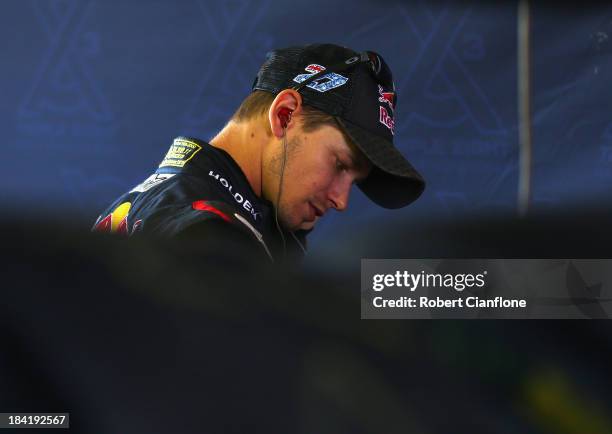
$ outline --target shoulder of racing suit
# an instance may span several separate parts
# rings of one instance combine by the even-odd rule
[[[256,196],[238,164],[224,151],[194,138],[178,137],[174,141],[155,173],[119,198],[99,216],[92,230],[103,232],[112,232],[130,236],[141,233],[182,239],[193,238],[207,242],[226,241],[236,246],[251,249],[256,245],[256,249],[272,260],[278,255],[279,235],[274,221],[272,204]],[[286,233],[285,238],[292,255],[302,256],[305,243],[305,234],[297,234],[297,239]]]

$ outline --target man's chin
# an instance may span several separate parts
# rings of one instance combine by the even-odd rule
[[[303,222],[298,228],[298,230],[309,230],[313,229],[317,221],[316,217],[315,220]]]

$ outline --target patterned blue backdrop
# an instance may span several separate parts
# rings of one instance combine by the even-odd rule
[[[378,209],[356,190],[349,212],[326,217],[312,237],[313,250],[366,228],[372,219],[389,218],[409,220],[487,212],[516,213],[518,180],[517,85],[517,3],[509,1],[493,6],[485,2],[352,0],[295,2],[276,0],[129,0],[6,0],[0,18],[2,65],[0,69],[0,127],[3,143],[3,180],[0,191],[4,211],[53,214],[85,229],[114,197],[147,177],[157,165],[174,137],[182,134],[208,139],[218,131],[247,93],[266,52],[274,47],[313,42],[334,42],[359,50],[369,49],[381,52],[394,71],[399,98],[396,122],[396,144],[429,181],[425,194],[415,205],[399,211]],[[612,187],[612,114],[607,108],[610,102],[612,7],[601,5],[573,8],[540,3],[531,6],[532,105],[533,145],[532,209],[574,207],[586,200],[608,201]]]

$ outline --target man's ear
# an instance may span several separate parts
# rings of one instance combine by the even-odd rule
[[[302,98],[298,91],[291,89],[285,89],[278,94],[273,101],[269,109],[268,115],[268,119],[272,133],[275,137],[280,138],[284,136],[286,130],[292,128],[295,123],[293,120],[300,113],[302,105]]]

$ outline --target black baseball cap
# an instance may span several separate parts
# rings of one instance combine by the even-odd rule
[[[416,200],[425,188],[425,180],[393,144],[394,126],[394,114],[397,98],[390,69],[378,54],[371,52],[358,53],[348,48],[332,44],[313,44],[273,50],[269,52],[254,81],[252,89],[265,91],[276,94],[285,89],[292,88],[301,92],[303,103],[335,117],[347,134],[373,165],[369,176],[358,185],[365,195],[380,206],[391,209],[403,207]]]

